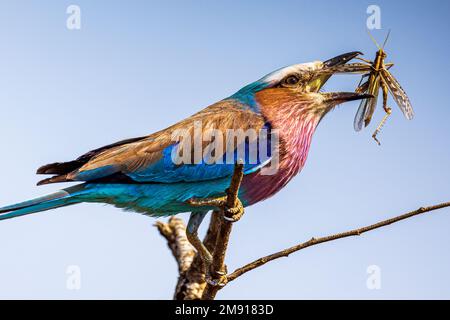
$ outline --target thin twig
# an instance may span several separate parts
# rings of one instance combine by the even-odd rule
[[[230,236],[232,229],[232,222],[223,219],[221,222],[213,255],[213,262],[211,266],[210,272],[212,276],[216,277],[213,281],[220,283],[221,286],[217,285],[207,284],[202,297],[203,300],[213,300],[222,286],[226,285],[226,277],[220,274],[226,274],[227,271],[225,265],[225,258]],[[228,208],[232,208],[236,205],[240,186],[243,176],[243,164],[238,162],[235,166],[234,173],[231,181],[230,186],[227,190],[227,204]],[[222,214],[227,214],[226,212],[222,212]]]
[[[230,185],[230,186],[227,190],[227,204],[228,208],[232,208],[236,206],[236,203],[238,198],[238,194],[243,177],[243,168],[244,166],[242,161],[239,161],[239,162],[235,164],[234,172],[232,178]]]
[[[204,241],[209,251],[213,253],[213,263],[211,267],[211,273],[221,285],[205,284],[199,256],[194,257],[195,252],[186,237],[184,224],[181,219],[173,217],[166,223],[156,222],[160,234],[167,239],[169,247],[178,263],[180,273],[174,299],[199,299],[212,300],[225,285],[246,273],[276,259],[289,256],[290,254],[315,245],[343,238],[359,235],[421,214],[450,206],[450,202],[446,202],[428,207],[422,207],[416,210],[367,226],[336,234],[318,238],[312,238],[308,241],[258,259],[238,269],[226,276],[220,273],[226,271],[225,258],[232,227],[232,222],[223,219],[224,215],[228,216],[227,210],[213,213],[208,231]],[[242,165],[237,164],[226,198],[227,207],[230,208],[237,205],[237,196],[242,178]]]
[[[348,231],[328,236],[317,238],[313,238],[305,242],[267,256],[258,259],[236,270],[227,276],[228,283],[232,281],[246,273],[269,262],[282,257],[286,257],[292,253],[299,251],[308,247],[313,246],[318,244],[352,236],[358,236],[366,232],[386,226],[414,216],[422,214],[431,211],[444,208],[450,206],[450,202],[443,203],[427,207],[422,207],[418,209],[371,225]]]

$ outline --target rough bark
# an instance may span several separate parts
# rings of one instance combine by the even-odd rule
[[[213,256],[213,262],[210,269],[211,274],[216,277],[212,279],[221,285],[206,283],[201,261],[196,254],[186,237],[186,227],[182,220],[176,217],[171,217],[167,223],[157,222],[156,225],[162,236],[166,238],[169,247],[178,265],[179,275],[173,299],[182,300],[191,300],[196,299],[213,300],[218,292],[231,282],[243,275],[274,260],[284,257],[296,252],[319,244],[353,236],[358,236],[364,233],[387,226],[412,217],[450,206],[450,202],[447,202],[427,207],[422,207],[395,217],[366,226],[327,236],[311,239],[291,247],[258,259],[243,266],[228,274],[225,262],[226,252],[231,234],[233,223],[224,219],[224,215],[228,216],[226,208],[215,211],[211,214],[211,218],[208,230],[203,242]],[[242,176],[242,171],[235,170],[235,175],[227,192],[227,207],[231,208],[237,202],[237,194]]]

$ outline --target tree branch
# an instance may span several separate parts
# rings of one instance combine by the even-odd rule
[[[208,283],[202,296],[202,300],[213,300],[218,292],[227,282],[226,274],[227,272],[225,264],[225,258],[233,223],[230,220],[222,219],[217,237],[213,255],[213,262],[210,269],[211,275],[216,277],[212,279],[212,283]],[[235,208],[238,204],[238,194],[243,175],[243,163],[237,163],[234,172],[230,186],[226,191],[227,195],[227,208]],[[227,218],[231,218],[234,216],[232,212],[226,210],[222,210],[222,214]],[[242,216],[243,210],[239,217]]]
[[[187,271],[191,265],[195,255],[195,251],[186,236],[186,228],[184,223],[182,219],[175,217],[171,217],[167,223],[157,221],[155,225],[160,233],[167,241],[169,247],[178,265],[179,271],[181,273]]]
[[[167,243],[178,265],[179,275],[173,299],[182,300],[189,299],[187,300],[200,299],[203,293],[205,285],[202,281],[203,275],[201,271],[201,267],[195,257],[196,253],[186,236],[186,227],[182,219],[175,217],[171,217],[167,223],[157,221],[155,225],[160,233],[167,241]]]
[[[184,273],[179,275],[175,292],[174,299],[179,300],[197,300],[201,299],[206,286],[204,270],[201,263],[203,263],[198,255],[196,255],[189,269]],[[207,233],[203,241],[206,248],[213,254],[217,239],[221,221],[223,220],[222,215],[219,211],[213,211],[211,215],[210,222]]]
[[[422,207],[418,209],[371,225],[332,235],[316,238],[311,238],[310,240],[267,256],[260,258],[236,270],[227,276],[228,283],[232,281],[246,273],[269,262],[282,257],[286,257],[293,253],[318,244],[352,236],[358,236],[364,233],[389,225],[412,217],[418,215],[435,210],[444,208],[450,206],[450,202],[446,202],[440,204],[427,207]]]
[[[316,238],[311,238],[310,240],[253,261],[227,275],[225,261],[226,253],[232,229],[232,221],[242,217],[243,209],[237,196],[243,176],[243,165],[237,163],[230,186],[226,191],[227,196],[220,199],[206,200],[221,203],[221,211],[217,210],[212,213],[208,230],[203,242],[206,247],[213,255],[213,262],[209,269],[213,278],[211,283],[206,283],[204,271],[201,260],[187,239],[185,225],[181,219],[172,216],[167,223],[156,222],[156,226],[161,234],[167,241],[170,249],[178,264],[179,276],[174,296],[178,300],[188,300],[197,299],[212,300],[220,290],[230,282],[250,271],[262,266],[271,261],[288,256],[293,253],[315,245],[361,234],[428,212],[450,206],[450,202],[443,203],[427,207],[422,207],[418,209],[371,225],[332,235]]]

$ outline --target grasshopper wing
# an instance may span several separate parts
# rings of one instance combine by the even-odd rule
[[[366,126],[370,123],[371,119],[376,107],[380,85],[380,81],[379,74],[375,75],[371,74],[368,81],[368,86],[366,93],[373,95],[374,97],[370,99],[366,99],[362,100],[355,116],[354,123],[354,127],[355,131],[359,131],[362,129],[363,125]],[[363,86],[367,87],[367,85]]]
[[[389,71],[384,69],[380,72],[383,79],[387,85],[389,90],[395,101],[407,119],[410,120],[414,117],[414,112],[410,101],[406,93],[403,89],[399,83]]]

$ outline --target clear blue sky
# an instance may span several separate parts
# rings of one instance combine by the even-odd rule
[[[35,169],[45,163],[70,159],[90,149],[125,138],[147,134],[163,128],[236,91],[243,86],[282,66],[314,60],[323,60],[348,51],[361,50],[371,59],[376,49],[366,34],[366,8],[372,1],[334,1],[159,1],[3,1],[0,5],[0,105],[1,111],[0,204],[8,204],[54,191],[58,186],[36,187]],[[382,147],[370,140],[375,124],[382,116],[380,109],[371,128],[356,134],[351,123],[359,103],[345,104],[328,115],[316,131],[306,168],[276,197],[247,209],[245,217],[235,226],[228,257],[229,270],[261,256],[316,236],[324,235],[371,223],[421,206],[450,200],[450,150],[449,59],[450,5],[448,1],[376,1],[381,8],[383,29],[373,33],[381,41],[390,27],[392,34],[386,49],[395,66],[392,70],[409,94],[416,113],[414,121],[406,121],[397,108],[381,135]],[[176,279],[176,266],[163,240],[152,225],[155,219],[100,205],[82,205],[0,222],[0,298],[171,298]],[[250,273],[221,291],[219,298],[450,298],[450,209],[445,209],[376,231],[358,238],[346,239],[311,248]],[[66,29],[66,7],[78,3],[82,12],[82,30]],[[355,76],[339,76],[330,81],[325,90],[353,90],[359,79]],[[81,290],[66,289],[66,269],[70,264],[81,268]],[[366,268],[375,264],[381,269],[381,290],[368,290]]]

